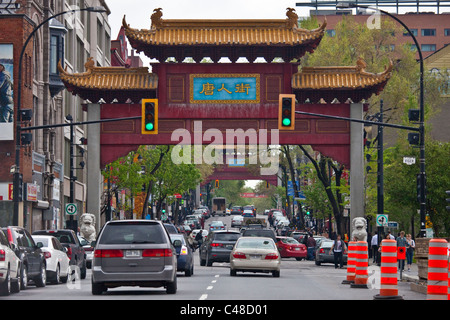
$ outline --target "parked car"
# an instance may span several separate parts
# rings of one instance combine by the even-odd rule
[[[212,221],[209,225],[209,231],[221,230],[225,230],[226,224],[225,225],[222,221],[216,220],[217,221]]]
[[[292,257],[299,261],[303,259],[306,259],[307,255],[307,249],[305,245],[300,243],[293,238],[292,237],[288,237],[280,236],[281,237],[277,237],[277,247],[279,251],[282,258],[290,258]]]
[[[211,213],[209,207],[205,206],[199,206],[199,209],[204,210],[204,214],[206,220],[207,219],[210,217]]]
[[[87,265],[86,264],[86,255],[85,251],[78,238],[74,231],[70,229],[58,229],[56,230],[38,230],[33,232],[33,235],[50,235],[56,237],[63,246],[67,248],[67,254],[70,260],[70,265],[78,267],[80,271],[80,276],[82,280],[86,278]]]
[[[67,248],[63,247],[57,238],[52,236],[36,235],[32,235],[32,237],[36,243],[39,248],[40,246],[46,260],[46,266],[47,278],[52,284],[66,283],[70,274],[69,259],[67,255]]]
[[[241,227],[243,222],[244,217],[240,215],[236,215],[238,216],[233,216],[231,223],[231,227]]]
[[[16,293],[20,291],[20,268],[21,262],[19,258],[14,251],[15,246],[13,243],[9,243],[4,233],[0,229],[0,296],[7,296],[11,293]]]
[[[280,272],[281,258],[274,241],[270,238],[264,237],[243,237],[239,238],[230,254],[230,276],[236,276],[236,271],[245,272],[272,272],[273,277],[280,277]]]
[[[36,244],[27,230],[21,227],[15,226],[10,226],[2,228],[2,229],[10,243],[14,244],[14,251],[21,261],[20,280],[21,280],[20,289],[23,290],[27,288],[29,280],[33,280],[37,287],[45,287],[46,283],[46,262],[42,250]]]
[[[233,206],[231,209],[231,215],[241,215],[243,211],[243,207],[239,206]]]
[[[185,219],[185,224],[187,224],[192,229],[199,229],[201,227],[200,222],[197,217],[196,215],[187,215]]]
[[[90,269],[92,264],[93,256],[94,249],[89,241],[84,238],[85,237],[78,236],[78,239],[85,252],[86,256],[86,268]]]
[[[182,234],[170,234],[171,241],[176,251],[177,257],[177,271],[183,271],[187,277],[193,276],[194,271],[194,263],[193,252],[192,248],[188,244],[184,235]]]
[[[200,266],[212,266],[213,262],[229,262],[230,257],[230,253],[234,245],[240,236],[240,233],[236,231],[227,231],[215,231],[208,234],[208,236],[201,246],[200,249]]]
[[[202,237],[204,242],[209,232],[207,231],[209,230],[203,229],[194,229],[190,234],[188,240],[189,244],[194,247],[198,246],[197,245],[197,240],[196,242],[195,238],[199,231],[202,230]]]
[[[272,229],[262,228],[264,229],[256,228],[247,228],[242,234],[243,237],[267,237],[271,238],[276,244],[276,236],[273,230]]]
[[[330,255],[330,250],[334,242],[333,240],[325,239],[323,240],[322,240],[317,250],[316,251],[315,260],[315,264],[319,266],[323,263],[334,263],[334,253],[333,255],[332,251]],[[347,253],[343,253],[343,261],[346,266],[347,263]]]
[[[148,220],[114,220],[106,223],[102,229],[96,241],[92,269],[92,295],[99,295],[111,288],[123,286],[165,287],[168,294],[175,294],[177,290],[177,263],[176,252],[166,231],[160,221]]]

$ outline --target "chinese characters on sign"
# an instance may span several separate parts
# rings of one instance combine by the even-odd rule
[[[190,103],[259,103],[259,95],[260,81],[259,74],[192,74],[190,78]]]

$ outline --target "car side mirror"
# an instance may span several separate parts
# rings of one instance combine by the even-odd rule
[[[96,240],[92,240],[94,241],[91,241],[90,245],[93,249],[94,248],[96,244]]]
[[[44,247],[43,243],[41,242],[37,242],[36,247],[39,249],[43,247]]]

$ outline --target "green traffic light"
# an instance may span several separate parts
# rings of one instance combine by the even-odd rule
[[[148,123],[145,125],[145,129],[148,131],[152,131],[154,129],[154,125],[151,121],[150,123]]]
[[[283,126],[290,126],[291,124],[291,120],[288,118],[284,118],[282,121]]]

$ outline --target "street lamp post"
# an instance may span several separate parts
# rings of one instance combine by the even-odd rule
[[[390,17],[396,21],[406,29],[408,33],[412,38],[417,49],[419,56],[420,69],[419,98],[419,146],[420,150],[419,161],[420,169],[419,179],[420,191],[419,195],[420,203],[420,237],[426,237],[425,217],[426,215],[426,194],[425,187],[426,183],[425,164],[425,138],[424,117],[425,113],[424,104],[424,68],[422,51],[416,38],[409,28],[396,16],[388,12],[381,9],[349,2],[341,2],[336,5],[336,8],[357,8],[357,7],[374,10],[382,13]]]
[[[58,13],[49,17],[34,28],[27,38],[22,48],[19,59],[18,68],[18,76],[17,99],[16,126],[15,149],[15,165],[13,189],[13,201],[14,205],[13,210],[13,225],[19,225],[19,203],[20,167],[21,128],[20,124],[21,118],[21,107],[22,75],[22,63],[26,48],[27,48],[28,44],[38,30],[52,19],[68,13],[73,13],[81,11],[96,12],[106,12],[106,8],[99,6],[101,7],[90,7],[79,9],[74,9]]]

